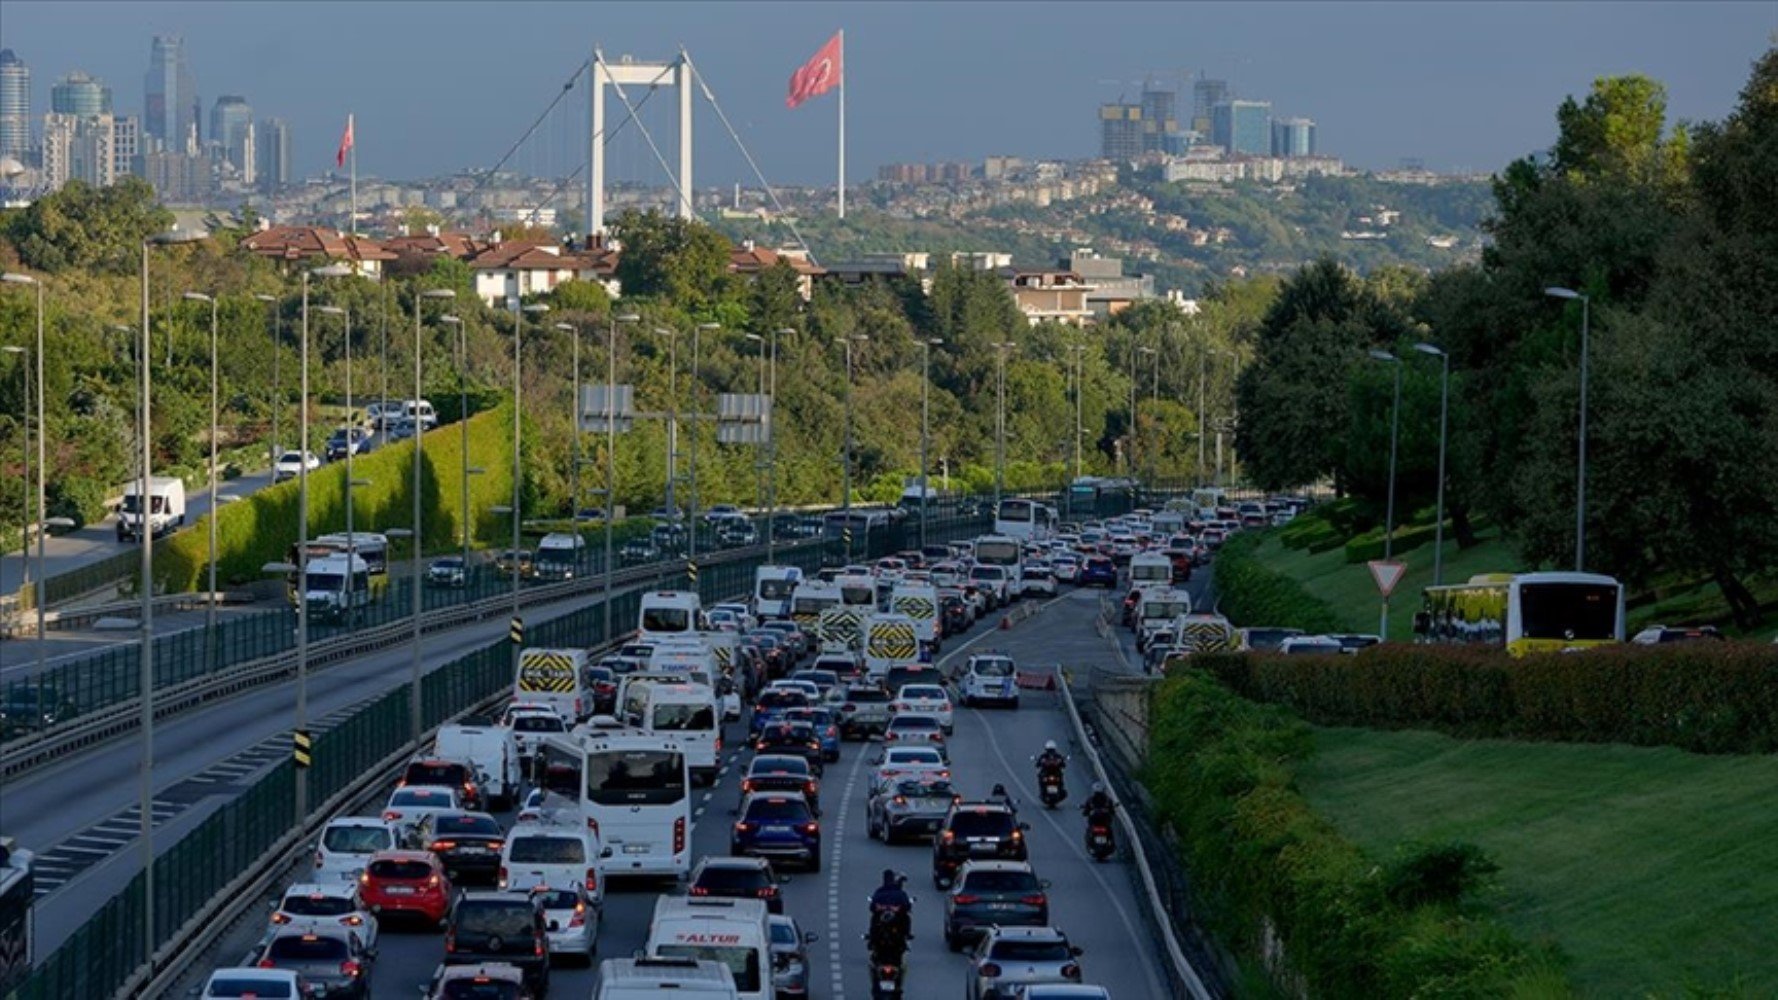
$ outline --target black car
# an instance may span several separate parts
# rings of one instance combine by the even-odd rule
[[[819,781],[816,772],[802,754],[770,753],[755,756],[741,784],[742,797],[754,792],[796,792],[802,794],[814,813],[819,814]]]
[[[498,821],[484,812],[449,812],[424,815],[414,826],[411,836],[414,849],[429,851],[439,859],[452,883],[461,885],[473,882],[492,885],[497,876],[505,833]]]
[[[1049,925],[1049,907],[1046,882],[1040,881],[1026,862],[978,861],[966,863],[958,873],[956,883],[945,899],[945,942],[952,951],[957,951],[992,926],[1045,927]]]
[[[807,760],[812,771],[818,775],[822,772],[824,756],[819,738],[815,732],[812,724],[806,721],[781,721],[767,724],[755,739],[753,747],[756,754],[785,754],[799,756]]]
[[[373,955],[355,929],[307,927],[300,929],[293,929],[272,935],[259,952],[257,966],[294,972],[311,987],[310,996],[330,1000],[361,1000],[368,997]]]
[[[763,858],[741,857],[710,857],[703,860],[693,872],[689,882],[688,894],[695,897],[707,897],[763,900],[771,914],[783,914],[783,900],[780,886],[785,880],[776,873],[770,861]]]
[[[620,558],[622,563],[627,566],[639,565],[660,560],[663,556],[661,551],[650,538],[638,538],[625,543],[620,550]]]
[[[935,886],[941,890],[949,888],[960,866],[970,859],[1026,861],[1028,854],[1024,833],[1028,826],[1018,821],[1016,814],[1006,805],[996,802],[964,802],[955,804],[933,841],[932,875]]]
[[[457,789],[464,808],[471,811],[480,810],[484,805],[474,768],[459,761],[421,757],[410,761],[398,786],[439,786]]]
[[[541,997],[548,992],[550,961],[546,921],[540,900],[530,895],[499,892],[468,892],[458,896],[452,908],[446,929],[444,965],[503,963],[519,968],[532,995]]]

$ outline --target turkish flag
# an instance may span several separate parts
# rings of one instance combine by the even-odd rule
[[[825,93],[842,83],[843,72],[843,34],[836,33],[807,63],[795,71],[790,79],[786,104],[788,108],[794,109],[807,100]]]
[[[348,152],[354,147],[354,128],[353,115],[349,114],[347,123],[336,154],[336,165],[341,167],[345,165]]]

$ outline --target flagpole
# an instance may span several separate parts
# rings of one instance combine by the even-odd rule
[[[845,219],[846,180],[845,167],[845,88],[846,72],[844,50],[844,33],[842,28],[838,33],[839,37],[840,60],[841,72],[838,87],[838,219]]]
[[[350,161],[350,212],[349,229],[352,236],[356,237],[356,153],[355,130],[353,116],[349,113],[348,126],[348,134],[352,140],[348,150]]]

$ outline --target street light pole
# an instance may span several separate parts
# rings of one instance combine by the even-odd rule
[[[853,343],[868,341],[868,334],[852,334],[840,339],[845,349],[846,379],[844,398],[845,416],[844,447],[842,475],[842,506],[846,552],[846,562],[850,562],[852,558],[850,509],[853,456],[853,418],[852,385],[854,377]]]
[[[1381,350],[1370,350],[1371,359],[1394,365],[1394,383],[1391,426],[1390,449],[1384,542],[1385,546],[1383,560],[1388,563],[1392,558],[1396,470],[1402,374],[1402,366],[1399,358],[1390,352]],[[1390,599],[1387,594],[1383,596],[1379,630],[1379,638],[1387,642],[1387,635]]]
[[[456,329],[456,364],[459,393],[460,459],[461,481],[460,510],[462,571],[465,590],[474,590],[470,563],[471,519],[469,489],[470,463],[468,433],[467,397],[464,370],[466,366],[466,339],[462,322],[458,316],[445,314],[439,317],[439,323]]]
[[[186,300],[207,303],[210,307],[210,416],[209,440],[210,446],[208,477],[210,500],[208,522],[208,568],[207,585],[209,594],[206,600],[206,673],[213,671],[215,666],[217,579],[218,549],[217,545],[218,495],[218,396],[219,392],[218,371],[218,303],[214,297],[203,293],[187,292],[183,296]]]
[[[1415,344],[1415,350],[1427,355],[1437,357],[1441,360],[1441,397],[1437,494],[1435,521],[1435,557],[1433,586],[1442,585],[1443,530],[1448,420],[1450,357],[1444,350],[1432,344],[1423,342]]]
[[[1577,480],[1577,493],[1575,519],[1576,542],[1575,547],[1575,572],[1584,572],[1588,409],[1590,296],[1567,288],[1551,287],[1544,290],[1547,296],[1567,300],[1579,300],[1582,304],[1583,313],[1581,329]]]
[[[422,630],[423,600],[421,567],[423,548],[422,470],[423,448],[418,401],[422,399],[423,351],[422,304],[427,299],[450,301],[456,297],[451,289],[430,289],[416,292],[414,299],[414,331],[413,386],[415,405],[415,429],[412,459],[412,498],[411,557],[412,625],[410,695],[410,729],[415,751],[419,751],[424,727],[422,707]],[[386,406],[386,380],[379,412],[379,423]],[[466,453],[461,459],[466,468],[468,457]],[[466,563],[463,568],[466,581],[468,569]]]
[[[765,465],[764,459],[766,427],[763,409],[759,437],[756,441],[755,458],[756,500],[755,505],[756,511],[765,511],[766,505]],[[766,394],[767,337],[754,333],[746,333],[744,338],[758,345],[757,393],[763,407]],[[766,517],[767,566],[774,563],[774,535],[769,513]]]
[[[932,347],[944,344],[941,338],[931,338],[922,341],[923,360],[920,471],[919,477],[920,489],[920,543],[923,548],[927,542],[928,497],[929,480],[929,401],[931,380],[930,365]]]
[[[996,350],[997,371],[996,376],[996,459],[995,508],[997,513],[1004,494],[1005,450],[1005,378],[1008,352],[1017,345],[1011,341],[1002,341],[991,344]]]
[[[604,587],[603,610],[603,638],[608,641],[612,640],[612,588],[614,580],[614,555],[616,402],[616,388],[617,330],[620,323],[630,325],[640,322],[640,315],[633,313],[613,315],[608,325],[607,354],[607,376],[604,419],[606,436],[603,543],[604,554],[603,563]]]
[[[678,413],[677,404],[677,376],[676,357],[677,329],[658,326],[653,332],[667,338],[669,345],[669,387],[664,494],[666,513],[671,522],[677,524],[681,515],[676,503],[675,486],[677,463]]]
[[[272,347],[274,378],[271,402],[271,438],[269,444],[269,458],[275,465],[280,444],[278,439],[279,413],[282,403],[279,386],[280,380],[280,370],[281,340],[276,296],[263,293],[254,294],[255,299],[267,305],[268,332]]]
[[[719,322],[702,322],[693,327],[693,359],[690,383],[692,409],[689,462],[690,470],[690,510],[688,514],[689,531],[688,540],[688,562],[695,567],[699,528],[703,518],[699,506],[697,466],[697,430],[701,413],[699,408],[700,370],[700,334],[705,331],[713,332],[722,329]]]
[[[777,429],[776,366],[778,354],[778,336],[783,335],[792,335],[796,332],[790,328],[779,328],[772,331],[769,347],[767,390],[769,403],[766,427],[767,447],[768,523],[769,562],[774,557],[771,550],[775,549],[775,539],[777,507],[777,474],[776,459]]]
[[[548,306],[541,304],[523,305],[516,293],[513,299],[514,326],[513,341],[513,418],[512,426],[513,442],[512,471],[512,554],[509,562],[512,578],[512,598],[511,619],[515,627],[519,622],[522,569],[521,542],[522,441],[521,434],[522,388],[522,337],[523,317],[526,312],[540,315],[548,312]],[[514,642],[512,662],[515,673],[518,666],[522,642]]]
[[[1137,358],[1141,356],[1154,355],[1157,359],[1156,378],[1158,386],[1158,353],[1155,349],[1145,346],[1138,346],[1132,356],[1131,397],[1132,401],[1131,418],[1131,446],[1130,467],[1133,479],[1139,468],[1137,460],[1139,441],[1139,429],[1136,406],[1138,393]]]
[[[584,545],[581,540],[582,504],[584,495],[582,446],[583,426],[581,404],[581,337],[577,326],[566,322],[560,322],[553,325],[555,329],[568,335],[571,342],[572,366],[572,434],[573,492],[570,522],[573,526],[576,541],[574,552],[576,575],[584,572]]]

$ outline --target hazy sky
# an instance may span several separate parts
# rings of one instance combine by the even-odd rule
[[[773,182],[831,183],[835,169],[835,101],[832,94],[789,111],[783,100],[789,74],[839,27],[847,34],[848,175],[865,180],[888,161],[977,160],[991,154],[1085,158],[1097,152],[1096,105],[1125,95],[1134,100],[1148,72],[1228,78],[1241,97],[1272,100],[1275,114],[1315,118],[1322,148],[1359,166],[1386,167],[1416,156],[1433,168],[1490,170],[1551,142],[1555,105],[1601,75],[1641,72],[1665,82],[1674,118],[1719,118],[1731,108],[1753,61],[1778,31],[1775,3],[1040,3],[789,3],[197,2],[95,3],[0,1],[0,47],[11,47],[33,70],[33,115],[47,111],[50,85],[69,70],[84,69],[112,86],[119,112],[140,114],[151,34],[183,34],[207,118],[218,94],[243,94],[259,117],[280,116],[292,123],[299,177],[328,170],[347,111],[356,113],[361,176],[420,177],[493,164],[538,116],[596,44],[611,58],[663,59],[685,46]],[[584,160],[586,92],[577,89],[512,163],[521,170],[557,175]],[[694,144],[699,185],[750,180],[742,160],[700,97]],[[615,136],[607,158],[614,179],[661,179],[637,129]],[[641,115],[673,161],[672,94],[664,89]],[[625,114],[616,98],[607,98],[613,123]]]

